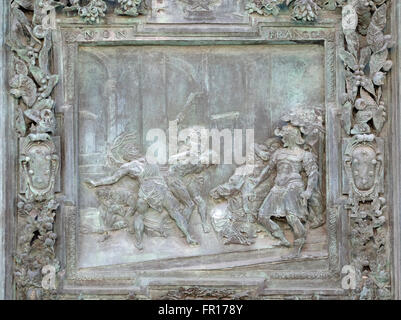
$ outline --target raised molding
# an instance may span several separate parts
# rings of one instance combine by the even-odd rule
[[[7,6],[2,5],[0,8],[0,18],[1,22],[0,27],[0,99],[0,165],[1,163],[0,172],[0,300],[5,299],[5,278],[6,272],[5,265],[6,261],[5,256],[5,233],[6,201],[7,197],[6,188],[6,177],[5,175],[6,171],[7,155],[6,128],[8,124],[7,117],[7,94],[5,89],[6,71],[7,69],[5,39],[8,13],[7,10]]]
[[[397,300],[401,299],[401,196],[401,163],[400,159],[401,151],[401,115],[400,111],[401,105],[401,3],[398,1],[393,1],[392,6],[391,16],[393,20],[391,26],[392,29],[396,37],[396,45],[392,53],[393,58],[395,62],[394,72],[392,76],[392,89],[391,97],[393,105],[392,114],[392,135],[390,138],[392,147],[392,156],[391,160],[394,173],[392,176],[393,194],[392,192],[393,202],[393,235],[392,239],[393,245],[393,277],[394,281],[393,285],[394,291],[394,295]]]
[[[92,2],[102,5],[92,18],[76,0],[70,1],[80,17],[71,17],[68,9],[58,10],[56,22],[52,6],[44,13],[35,7],[36,21],[28,21],[23,12],[33,8],[18,8],[15,21],[10,21],[9,6],[0,6],[0,41],[2,45],[0,53],[0,230],[0,298],[35,299],[61,299],[78,298],[81,288],[87,288],[83,294],[89,297],[112,296],[123,298],[190,299],[196,297],[267,299],[271,297],[323,295],[332,298],[355,299],[400,299],[401,291],[401,115],[399,110],[401,99],[401,42],[401,2],[388,0],[377,1],[379,8],[371,26],[372,41],[362,46],[367,59],[361,59],[357,38],[360,31],[352,22],[357,1],[349,1],[347,16],[341,23],[341,9],[331,13],[314,7],[304,22],[292,22],[288,14],[265,18],[271,11],[247,12],[237,23],[213,24],[214,14],[210,8],[199,13],[184,11],[180,17],[175,11],[170,18],[177,19],[178,23],[163,23],[163,19],[148,16],[152,10],[137,12],[126,7],[116,11],[107,11],[103,1]],[[309,43],[322,45],[324,51],[325,95],[325,159],[320,159],[323,164],[315,174],[326,172],[325,198],[328,255],[309,258],[294,256],[288,258],[288,264],[299,261],[319,266],[327,259],[327,269],[297,271],[265,270],[268,263],[262,260],[255,268],[240,264],[229,269],[181,270],[173,265],[169,271],[153,269],[147,263],[81,268],[79,264],[79,241],[81,224],[79,217],[79,99],[77,63],[81,48],[120,45],[130,46],[141,45],[207,45],[290,44]],[[26,30],[36,35],[39,57],[12,45],[7,49],[4,39],[10,24],[25,24]],[[51,173],[49,184],[42,189],[29,180],[32,174],[45,175],[35,163],[33,146],[42,153]],[[359,291],[341,289],[341,267],[348,264],[356,268]],[[298,18],[304,1],[287,1]],[[362,182],[357,173],[366,169],[374,173],[372,180]],[[369,62],[378,69],[369,76],[361,72]],[[308,283],[309,288],[302,289],[290,287],[293,280]],[[102,284],[118,283],[115,290],[102,289]],[[373,245],[360,240],[371,232]],[[239,290],[245,276],[249,277],[246,290]],[[368,164],[358,156],[368,154]],[[281,289],[269,289],[269,281]],[[392,24],[382,23],[387,15]],[[29,216],[38,217],[38,222],[32,221]],[[338,0],[331,3],[342,4],[346,1]],[[27,270],[35,274],[30,280]],[[101,183],[90,181],[95,188]],[[107,83],[107,90],[113,87],[113,83]],[[36,92],[44,92],[39,100]],[[319,0],[309,0],[314,6]],[[195,270],[197,278],[189,276]],[[192,244],[190,237],[186,234],[188,243]],[[379,42],[385,47],[376,48]],[[378,253],[373,253],[377,243]],[[396,43],[391,49],[391,40]],[[90,118],[97,114],[86,114]]]

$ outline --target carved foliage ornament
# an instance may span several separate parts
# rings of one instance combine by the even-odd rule
[[[249,13],[256,13],[267,16],[270,15],[277,16],[281,10],[285,7],[289,7],[294,20],[298,20],[306,22],[315,21],[321,9],[324,8],[330,10],[335,10],[339,6],[343,5],[347,0],[251,0],[247,2],[246,8]]]
[[[356,0],[348,2],[343,8],[342,15],[342,26],[345,37],[345,48],[340,50],[339,54],[344,64],[345,70],[346,91],[342,99],[342,126],[349,139],[344,139],[344,151],[343,158],[346,176],[348,180],[349,190],[345,208],[350,213],[351,223],[351,263],[356,269],[358,282],[356,289],[350,292],[355,299],[382,299],[391,298],[388,247],[386,240],[388,229],[386,215],[386,201],[380,188],[380,183],[383,179],[383,155],[379,146],[380,137],[386,122],[386,103],[383,97],[383,87],[387,75],[392,67],[392,61],[388,59],[390,49],[393,45],[392,36],[385,34],[389,1],[383,0],[368,1]]]
[[[393,43],[391,35],[385,35],[387,9],[389,0],[355,0],[347,2],[339,0],[251,0],[246,9],[263,15],[276,14],[285,6],[289,6],[295,19],[305,21],[315,20],[320,7],[332,10],[343,5],[343,27],[346,43],[345,49],[339,53],[345,65],[346,89],[342,103],[342,122],[345,133],[352,139],[345,147],[346,153],[344,160],[352,186],[347,205],[351,213],[351,263],[356,267],[358,278],[357,289],[350,292],[354,299],[382,299],[390,297],[389,257],[386,239],[388,232],[386,221],[386,200],[377,188],[377,174],[381,174],[379,168],[382,155],[378,151],[376,142],[385,125],[386,109],[382,93],[382,87],[393,63],[388,59],[388,51]],[[28,181],[25,197],[21,196],[18,205],[18,238],[15,256],[15,279],[18,299],[55,298],[56,276],[59,266],[53,250],[57,236],[54,232],[54,220],[58,204],[54,199],[53,177],[58,168],[57,156],[54,151],[52,140],[54,129],[54,104],[51,94],[58,81],[58,76],[51,74],[49,58],[52,46],[51,29],[51,15],[57,6],[65,6],[66,0],[62,3],[51,0],[12,0],[10,13],[11,25],[7,43],[12,52],[12,68],[9,82],[10,94],[16,98],[15,109],[17,134],[26,140],[21,163]],[[88,0],[85,5],[78,1],[71,1],[67,7],[73,7],[89,23],[97,22],[107,9],[102,0]],[[118,0],[117,14],[139,15],[142,3],[133,0]],[[49,172],[40,170],[41,181],[34,181],[29,175],[40,161]],[[354,171],[373,171],[373,175],[364,181],[357,177]],[[31,139],[30,134],[39,135]]]
[[[257,286],[256,289],[243,291],[238,291],[233,289],[227,288],[223,289],[211,288],[205,288],[197,286],[193,287],[180,287],[177,289],[171,290],[161,297],[159,298],[162,300],[180,300],[185,299],[189,300],[194,299],[202,299],[225,300],[229,299],[238,300],[243,300],[250,299],[254,300],[260,298],[268,284],[268,279],[265,279],[262,283]]]
[[[90,0],[86,1],[76,0],[68,0],[69,3],[64,9],[65,12],[76,12],[86,23],[93,24],[100,22],[100,18],[104,17],[107,11],[107,5],[105,1],[101,0]],[[144,13],[145,8],[145,4],[143,0],[116,0],[117,4],[118,4],[114,11],[115,15],[122,15],[135,17],[139,15]]]
[[[52,135],[55,129],[54,103],[51,94],[59,79],[58,75],[50,74],[50,56],[52,45],[51,29],[56,8],[60,3],[49,0],[11,0],[10,13],[11,27],[7,42],[12,52],[12,68],[9,80],[10,94],[16,99],[15,108],[16,120],[15,127],[20,138],[20,171],[24,178],[24,195],[19,195],[17,224],[18,236],[15,256],[15,272],[16,294],[19,299],[50,299],[56,297],[56,274],[59,269],[58,261],[55,256],[54,247],[57,236],[54,232],[54,221],[58,204],[54,197],[55,178],[59,168],[59,159]]]

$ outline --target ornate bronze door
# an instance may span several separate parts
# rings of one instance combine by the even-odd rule
[[[12,0],[0,8],[1,18],[1,146],[0,297],[8,299],[256,299],[313,298],[336,299],[399,299],[400,282],[400,170],[399,59],[400,3],[389,0],[123,0]]]

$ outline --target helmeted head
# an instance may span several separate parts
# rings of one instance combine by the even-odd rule
[[[301,145],[305,143],[304,139],[302,137],[300,130],[296,127],[290,124],[287,124],[280,129],[276,129],[275,131],[275,135],[281,137],[285,147],[293,146],[297,145]]]

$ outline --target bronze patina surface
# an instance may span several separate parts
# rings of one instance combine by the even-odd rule
[[[21,299],[278,299],[399,299],[400,207],[399,203],[400,163],[399,67],[398,36],[401,4],[390,0],[112,0],[11,0],[0,12],[4,19],[0,33],[2,43],[0,84],[1,122],[1,167],[0,274],[0,298]]]

